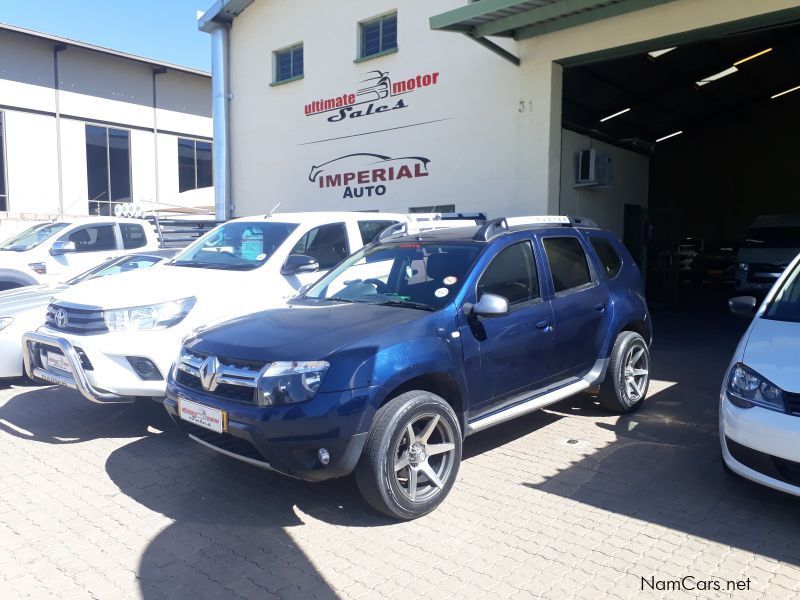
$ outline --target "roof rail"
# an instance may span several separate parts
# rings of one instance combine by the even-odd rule
[[[595,222],[589,219],[579,217],[560,215],[545,215],[541,216],[501,217],[487,221],[474,235],[473,239],[479,241],[487,241],[508,231],[510,227],[528,225],[558,225],[572,227],[578,227],[599,228]]]
[[[487,220],[484,213],[474,212],[476,213],[430,213],[410,215],[413,219],[389,226],[378,234],[373,241],[380,242],[399,235],[411,235],[432,230],[459,227],[474,226],[478,223]],[[417,218],[421,216],[426,216],[431,218]]]

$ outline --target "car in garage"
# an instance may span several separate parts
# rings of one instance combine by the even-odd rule
[[[736,291],[745,292],[765,293],[770,290],[791,261],[800,253],[800,214],[779,214],[759,216],[748,229],[744,241],[737,254],[738,267],[735,278]]]
[[[158,269],[123,274],[110,281],[99,279],[64,291],[51,301],[44,326],[23,336],[27,375],[76,390],[95,403],[132,403],[139,397],[163,398],[166,386],[165,377],[179,350],[182,339],[198,327],[223,318],[230,318],[287,302],[304,285],[314,282],[349,254],[369,242],[387,226],[411,220],[429,221],[432,226],[453,226],[461,215],[419,215],[355,212],[312,212],[259,215],[230,220],[207,233]]]
[[[412,519],[432,511],[449,493],[458,472],[464,437],[584,391],[598,391],[601,407],[618,412],[631,412],[643,404],[649,383],[651,323],[637,266],[618,238],[584,219],[550,216],[492,220],[480,226],[430,231],[388,231],[377,241],[352,255],[285,307],[264,311],[201,330],[187,339],[169,376],[165,409],[194,440],[214,450],[249,463],[315,482],[354,473],[363,497],[375,508],[397,519]]]
[[[724,378],[720,395],[719,430],[724,465],[732,472],[763,485],[800,497],[800,363],[797,359],[800,349],[800,257],[797,257],[775,284],[759,307],[754,296],[733,297],[729,302],[732,311],[752,319],[735,352]]]
[[[44,322],[48,305],[54,296],[70,287],[89,280],[151,267],[176,255],[177,249],[163,249],[142,253],[135,253],[112,258],[97,266],[63,283],[43,284],[39,286],[32,286],[0,292],[0,379],[19,377],[24,374],[21,339],[24,332],[34,329]]]
[[[0,291],[38,284],[62,282],[103,262],[110,257],[135,250],[158,250],[160,242],[153,228],[145,220],[109,217],[84,217],[35,224],[0,244]]]

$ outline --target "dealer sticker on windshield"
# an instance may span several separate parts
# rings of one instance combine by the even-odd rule
[[[181,419],[207,429],[220,433],[227,431],[227,412],[206,406],[181,398],[178,401],[178,412]]]

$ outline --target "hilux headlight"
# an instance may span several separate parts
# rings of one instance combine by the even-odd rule
[[[311,400],[316,394],[329,367],[329,363],[325,361],[293,361],[291,362],[275,362],[269,365],[259,380],[258,384],[259,404],[275,406],[283,405]]]
[[[0,331],[2,331],[13,323],[14,319],[13,317],[0,317]]]
[[[746,263],[743,262],[738,265],[740,271],[744,271],[745,272],[749,271],[750,267],[751,266],[747,263]]]
[[[727,394],[732,403],[742,408],[751,408],[755,405],[785,413],[785,406],[783,400],[783,391],[756,372],[743,364],[738,363],[731,369],[726,388]]]
[[[197,298],[191,297],[178,300],[152,305],[102,311],[107,328],[111,331],[142,330],[163,329],[173,326],[183,320],[195,304]]]

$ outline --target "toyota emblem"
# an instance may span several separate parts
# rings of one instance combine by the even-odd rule
[[[200,382],[204,390],[211,392],[215,391],[219,383],[219,370],[220,366],[219,361],[216,356],[208,356],[198,370],[199,374]]]
[[[68,324],[68,317],[67,312],[63,309],[60,308],[55,311],[54,316],[55,323],[58,327],[63,328]]]

